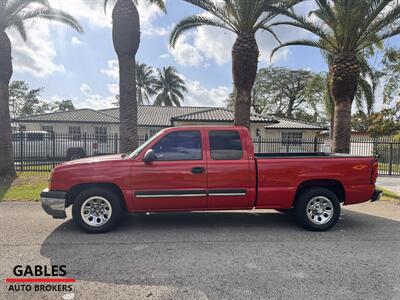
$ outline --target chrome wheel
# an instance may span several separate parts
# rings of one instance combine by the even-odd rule
[[[90,226],[96,227],[100,227],[108,222],[112,214],[112,208],[110,202],[105,198],[98,196],[94,196],[85,200],[81,208],[81,216],[85,223]]]
[[[322,225],[328,223],[332,218],[334,214],[334,208],[333,204],[331,200],[323,196],[317,196],[313,198],[308,202],[306,209],[308,219],[313,223],[318,225]]]

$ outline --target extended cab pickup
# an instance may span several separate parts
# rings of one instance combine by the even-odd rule
[[[346,205],[378,200],[381,192],[375,189],[375,182],[378,175],[377,161],[372,157],[360,157],[322,153],[263,153],[255,154],[251,137],[246,127],[218,126],[196,127],[169,128],[161,131],[133,152],[125,154],[90,158],[72,161],[56,166],[50,177],[49,188],[41,192],[41,200],[44,211],[56,218],[66,218],[65,208],[72,205],[73,220],[86,232],[104,232],[116,225],[123,215],[124,211],[137,212],[275,209],[293,214],[298,223],[307,229],[320,231],[328,229],[336,223],[340,215],[341,202]]]

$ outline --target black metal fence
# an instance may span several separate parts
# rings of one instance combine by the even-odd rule
[[[42,132],[23,132],[21,131],[13,134],[13,145],[16,168],[18,172],[27,171],[49,171],[56,165],[61,163],[79,158],[119,153],[119,137],[117,134],[113,135],[95,134],[77,134],[73,135]],[[400,175],[400,142],[392,139],[351,139],[351,154],[358,156],[368,156],[373,155],[377,157],[379,162],[379,170],[380,174],[391,175]],[[257,138],[253,140],[256,152],[272,153],[273,152],[332,152],[331,140],[322,138],[302,139],[281,139]],[[147,139],[144,137],[139,137],[139,144],[144,143]]]

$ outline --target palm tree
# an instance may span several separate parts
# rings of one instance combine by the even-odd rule
[[[162,70],[158,69],[157,71],[158,75],[156,81],[154,85],[154,89],[157,95],[155,100],[154,105],[177,106],[181,106],[181,101],[183,101],[184,97],[183,93],[187,92],[184,80],[180,77],[175,68],[171,67],[165,68],[165,66]]]
[[[136,63],[136,75],[137,97],[137,101],[139,105],[143,105],[145,100],[147,104],[150,104],[150,97],[156,94],[154,89],[154,85],[156,81],[156,77],[154,75],[154,69],[151,67],[143,63]]]
[[[0,0],[0,154],[0,177],[14,177],[15,173],[14,160],[12,148],[12,138],[9,108],[9,84],[13,73],[12,58],[11,52],[12,48],[10,40],[6,31],[11,28],[15,29],[26,42],[27,34],[25,24],[27,20],[41,19],[60,22],[70,26],[79,32],[83,31],[77,20],[65,12],[52,8],[47,0]]]
[[[122,152],[127,152],[137,148],[138,144],[137,133],[138,133],[137,124],[137,94],[136,85],[131,83],[136,82],[135,75],[135,58],[140,42],[140,24],[139,13],[137,9],[137,0],[104,0],[104,10],[110,2],[115,3],[112,15],[113,25],[112,34],[114,47],[118,57],[119,65],[119,78],[120,96],[119,100],[120,110],[120,146]],[[161,10],[165,12],[165,5],[164,0],[147,0],[148,3],[157,5]]]
[[[268,26],[269,21],[279,14],[270,9],[276,6],[289,8],[301,1],[289,0],[225,0],[217,2],[212,0],[183,0],[208,12],[210,14],[199,14],[187,17],[178,23],[173,30],[170,39],[171,46],[174,47],[179,37],[186,31],[200,26],[207,25],[224,29],[235,33],[237,37],[232,49],[232,68],[234,85],[237,92],[235,103],[235,125],[242,125],[250,128],[250,123],[251,92],[255,81],[258,65],[259,50],[255,35],[259,30],[265,30],[269,32],[276,38],[277,38],[273,31]]]
[[[330,93],[334,101],[334,124],[333,147],[334,152],[349,153],[350,149],[351,107],[357,91],[361,69],[360,64],[360,57],[369,49],[375,45],[380,45],[382,41],[400,34],[400,25],[391,26],[400,18],[400,5],[394,4],[392,0],[314,0],[318,8],[310,13],[318,19],[317,21],[298,15],[292,11],[288,11],[282,8],[275,8],[276,12],[288,17],[292,20],[273,23],[271,26],[288,25],[304,29],[317,36],[319,40],[296,40],[285,43],[273,50],[272,55],[280,48],[293,45],[309,46],[321,49],[332,57],[332,62],[329,67],[329,79]]]

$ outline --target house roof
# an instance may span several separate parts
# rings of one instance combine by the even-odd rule
[[[23,117],[13,120],[16,122],[21,122],[66,123],[79,123],[102,124],[119,124],[119,108],[113,108],[111,109],[96,110],[90,109],[80,109],[72,111],[41,114]],[[173,107],[141,105],[138,108],[138,125],[146,127],[150,126],[161,127],[166,127],[171,126],[171,118],[181,115],[202,111],[209,109],[211,107],[192,107],[188,106],[184,107]]]
[[[187,121],[208,122],[234,122],[234,112],[228,109],[222,108],[211,108],[204,110],[200,111],[178,116],[172,118],[172,121]],[[254,123],[275,123],[277,122],[274,118],[259,116],[260,115],[251,114],[250,121]]]
[[[174,107],[143,105],[138,105],[138,125],[142,127],[168,127],[172,125],[174,121],[219,122],[233,122],[234,118],[234,112],[226,108],[185,106],[183,107]],[[80,109],[72,111],[41,114],[14,119],[13,122],[22,123],[36,122],[45,123],[74,123],[97,124],[119,124],[119,108],[113,108],[111,109],[96,110],[90,109]],[[284,129],[323,130],[328,130],[323,126],[285,118],[268,115],[263,116],[251,114],[251,123],[266,123],[265,129]]]
[[[328,128],[322,125],[305,122],[286,118],[273,116],[273,118],[277,120],[279,122],[278,123],[266,125],[265,128],[268,129],[289,129],[310,130],[328,130]]]
[[[171,119],[181,115],[184,115],[211,109],[211,107],[196,107],[192,106],[174,107],[161,106],[145,105],[139,105],[138,108],[138,122],[139,126],[144,126],[167,127],[171,126]],[[119,108],[114,108],[110,109],[100,110],[100,112],[111,116],[119,119]]]
[[[23,117],[12,120],[18,122],[40,122],[63,123],[93,123],[97,124],[114,123],[119,123],[119,119],[111,115],[103,113],[102,112],[90,109],[78,109],[73,111],[59,112],[41,114]]]

